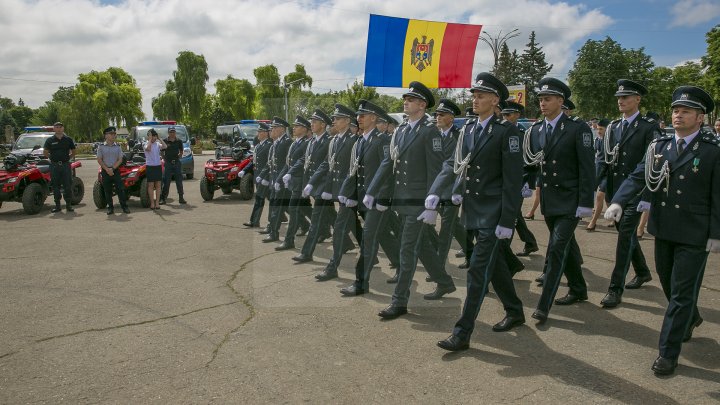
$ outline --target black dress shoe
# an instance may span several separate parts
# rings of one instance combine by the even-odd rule
[[[543,323],[548,320],[548,316],[547,312],[537,309],[536,309],[531,316],[534,320],[535,319],[539,321],[539,323]]]
[[[267,229],[263,229],[263,230],[257,232],[260,234],[268,234],[271,232]]]
[[[262,242],[265,243],[275,242],[279,240],[279,238],[271,235],[268,235],[266,238],[262,239]]]
[[[439,300],[445,295],[456,291],[456,287],[453,285],[446,286],[442,286],[438,285],[435,290],[431,293],[423,295],[425,300]]]
[[[621,295],[614,291],[608,291],[608,292],[601,301],[601,305],[605,308],[613,308],[620,304],[621,302]]]
[[[183,196],[180,196],[179,199],[179,204],[187,204],[187,202],[188,201],[184,200]]]
[[[319,281],[325,281],[333,279],[338,277],[338,274],[336,269],[325,268],[321,273],[316,275],[315,278]]]
[[[468,269],[469,267],[469,262],[470,261],[466,260],[462,264],[457,267],[460,269]]]
[[[652,278],[649,274],[648,276],[636,276],[628,283],[625,286],[626,289],[639,289],[643,284],[652,280]]]
[[[391,305],[379,312],[377,315],[384,319],[394,319],[405,314],[408,312],[406,307],[397,306]]]
[[[536,246],[526,246],[523,250],[522,252],[518,252],[516,255],[516,256],[521,257],[526,257],[533,253],[538,251],[540,249]]]
[[[162,205],[166,205],[166,200],[165,198],[161,198],[159,201],[159,204]]]
[[[128,214],[130,214],[130,211],[128,207],[122,207],[122,209],[123,213]]]
[[[692,338],[693,330],[697,327],[698,327],[703,323],[703,319],[702,317],[698,317],[694,322],[692,322],[690,326],[686,332],[683,338],[683,342],[687,342],[688,341]]]
[[[461,258],[466,256],[465,252],[461,250],[459,251],[457,251],[455,255],[456,258]]]
[[[396,284],[398,281],[399,276],[396,272],[396,274],[390,278],[386,280],[386,283],[391,284]]]
[[[303,254],[291,258],[298,263],[304,263],[309,262],[313,260],[312,256],[307,256]]]
[[[463,339],[458,336],[453,334],[444,340],[437,342],[438,347],[450,351],[456,351],[467,350],[469,347],[469,339]]]
[[[428,282],[433,282],[433,280],[431,276],[426,276],[425,281]]]
[[[349,286],[341,289],[340,291],[342,295],[347,296],[356,296],[361,295],[366,293],[366,290],[365,290],[361,288],[357,288],[354,284]]]
[[[66,211],[69,212],[73,212],[75,211],[71,204],[66,204]]]
[[[56,205],[51,211],[52,213],[56,213],[61,211],[61,209],[60,205]]]
[[[243,223],[243,227],[244,226],[248,228],[256,228],[260,226],[255,224],[254,224],[247,222],[249,223]]]
[[[587,300],[587,295],[583,296],[578,296],[574,294],[570,293],[569,293],[565,296],[554,300],[555,304],[560,305],[570,305],[576,302],[583,301]]]
[[[544,284],[545,278],[545,273],[542,274],[534,280],[541,286]]]
[[[508,331],[517,326],[519,326],[525,323],[525,317],[518,317],[506,316],[503,320],[493,326],[492,330],[496,332],[503,332]]]
[[[284,242],[279,246],[275,247],[275,250],[278,251],[290,250],[295,248],[295,245],[293,244]]]
[[[112,208],[108,208],[107,211],[107,215],[113,215],[114,213],[114,209]]]
[[[677,359],[670,359],[659,356],[654,362],[651,368],[656,375],[668,375],[672,374],[677,366]]]

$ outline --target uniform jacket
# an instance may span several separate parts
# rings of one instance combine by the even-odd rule
[[[374,129],[369,136],[366,142],[361,136],[354,146],[357,160],[357,172],[353,175],[349,175],[343,183],[340,194],[356,201],[361,202],[365,195],[366,191],[382,162],[389,154],[390,137]],[[377,197],[379,201],[391,197],[384,191]],[[361,203],[357,206],[361,210],[368,209]]]
[[[441,134],[437,127],[428,121],[426,116],[423,116],[411,131],[400,136],[403,131],[407,132],[409,124],[406,122],[400,125],[396,131],[397,157],[393,161],[393,156],[389,156],[382,162],[365,194],[378,198],[383,187],[387,187],[387,182],[394,180],[392,203],[393,208],[402,215],[419,215],[424,209],[424,201],[429,189],[442,166],[444,155]]]
[[[303,185],[309,184],[311,178],[319,167],[322,162],[327,159],[328,153],[328,148],[331,137],[326,131],[316,139],[311,139],[306,150],[306,154],[302,159],[304,167],[305,167],[303,175]],[[318,199],[324,187],[324,183],[315,187],[314,185],[311,195]]]
[[[653,167],[658,170],[667,160],[670,168],[669,186],[664,181],[656,192],[646,191],[651,205],[648,227],[648,232],[658,238],[690,245],[705,246],[708,239],[720,239],[720,141],[709,133],[701,131],[678,157],[674,135],[664,135],[653,144],[654,156]],[[645,160],[643,160],[615,194],[611,202],[624,205],[645,188]]]
[[[518,127],[503,119],[492,118],[482,132],[478,141],[471,152],[464,178],[457,178],[453,170],[454,156],[444,162],[441,172],[432,184],[429,194],[442,196],[452,189],[452,194],[459,194],[463,196],[462,218],[466,229],[494,228],[498,225],[508,228],[514,228],[522,200],[521,192],[523,181],[522,135]],[[465,126],[465,136],[473,136],[475,126],[477,121],[472,119]]]
[[[609,137],[610,151],[619,143],[618,157],[616,162],[610,165],[602,163],[601,173],[604,178],[599,180],[605,181],[607,187],[606,194],[606,200],[610,201],[619,188],[623,181],[634,171],[637,166],[643,159],[649,145],[653,140],[661,136],[660,130],[658,124],[652,119],[638,115],[632,124],[630,124],[626,134],[622,135],[622,119],[615,120],[609,126],[609,131],[604,135]]]
[[[347,176],[350,163],[350,156],[356,137],[351,134],[348,129],[342,137],[336,136],[331,149],[328,146],[328,159],[324,160],[310,179],[309,184],[313,185],[314,190],[317,188],[320,193],[324,192],[331,193],[336,200],[343,182]],[[331,157],[334,161],[334,165],[330,168],[330,161]]]
[[[289,149],[292,142],[288,135],[285,134],[272,143],[269,153],[268,164],[263,172],[261,176],[264,180],[268,180],[271,184],[270,194],[272,199],[276,192],[273,187],[275,182],[281,181],[282,175],[280,175],[286,164],[286,160]]]
[[[266,140],[261,142],[255,146],[253,154],[253,161],[250,168],[246,169],[247,172],[251,167],[255,176],[256,177],[260,176],[264,169],[267,167],[270,149],[273,144],[269,137]],[[267,197],[268,193],[268,187],[258,182],[256,185],[256,192],[259,197]]]
[[[309,137],[303,137],[292,142],[292,143],[289,149],[286,162],[288,163],[280,174],[280,179],[286,174],[290,174],[291,177],[288,183],[288,189],[292,192],[297,194],[301,192],[304,186],[303,182],[304,172],[304,158],[306,150],[309,144]]]
[[[587,124],[576,117],[569,117],[562,113],[551,136],[544,133],[544,119],[537,122],[530,128],[530,149],[535,153],[542,149],[545,155],[544,163],[538,172],[538,184],[541,188],[541,210],[544,216],[575,215],[577,208],[582,207],[590,208],[594,206],[594,192],[596,188],[593,139],[592,131]]]

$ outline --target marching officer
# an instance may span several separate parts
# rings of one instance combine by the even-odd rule
[[[344,201],[339,201],[340,191],[343,182],[348,175],[350,164],[350,157],[356,137],[351,132],[350,125],[356,112],[341,104],[335,104],[335,109],[332,115],[333,125],[337,129],[337,134],[328,149],[328,159],[322,163],[310,180],[305,190],[310,193],[318,185],[322,186],[321,198],[325,200],[340,203],[337,215],[333,227],[333,255],[330,261],[323,271],[314,277],[319,281],[326,281],[337,277],[337,269],[344,253],[353,247],[347,232],[351,231],[355,234],[357,242],[361,243],[361,228],[357,220],[356,208],[346,206]]]
[[[281,223],[281,218],[284,214],[289,202],[289,191],[281,186],[281,173],[285,165],[289,149],[292,142],[286,133],[289,125],[286,121],[279,117],[275,116],[270,125],[271,130],[270,135],[273,140],[269,153],[268,164],[260,175],[270,188],[270,193],[269,197],[270,203],[270,220],[268,236],[262,240],[265,243],[274,242],[279,240],[279,230]]]
[[[56,213],[61,211],[61,197],[65,200],[67,212],[74,212],[72,205],[72,170],[69,161],[74,160],[76,146],[72,138],[71,138],[64,133],[64,124],[61,122],[56,122],[53,126],[54,136],[47,139],[44,144],[43,151],[45,158],[49,158],[51,165],[51,183],[54,195],[55,205],[51,212]],[[62,187],[62,197],[61,195],[61,186]]]
[[[304,175],[304,158],[309,142],[310,122],[300,115],[297,115],[292,127],[293,135],[296,139],[291,145],[286,158],[286,164],[280,175],[284,186],[291,194],[288,207],[289,215],[289,221],[284,242],[274,249],[279,251],[293,249],[295,248],[294,241],[298,229],[302,229],[301,234],[306,234],[309,227],[309,219],[311,216],[311,206],[308,196],[301,196],[303,184],[302,182]]]
[[[425,114],[426,110],[434,105],[434,97],[428,88],[420,82],[415,81],[410,83],[409,89],[403,96],[403,109],[408,118],[396,131],[390,146],[390,156],[382,162],[366,192],[363,202],[368,209],[376,207],[376,196],[382,196],[382,190],[391,179],[395,181],[392,200],[392,208],[398,212],[402,223],[400,238],[400,258],[399,277],[392,298],[391,305],[379,312],[379,316],[385,319],[393,319],[407,313],[407,304],[409,300],[410,288],[418,260],[416,254],[418,249],[427,250],[430,260],[426,269],[437,286],[433,292],[424,296],[425,299],[434,300],[456,290],[454,283],[445,270],[436,251],[429,251],[423,241],[425,230],[428,226],[417,217],[423,213],[424,201],[430,186],[441,169],[444,155],[440,132],[435,125],[429,123]]]
[[[568,99],[563,102],[563,104],[561,108],[563,113],[568,116],[572,116],[572,112],[576,109],[576,107],[573,102],[569,99]]]
[[[334,222],[335,212],[334,203],[330,200],[321,199],[321,195],[324,184],[308,192],[303,189],[302,196],[307,197],[312,197],[314,201],[311,216],[309,232],[301,250],[301,254],[292,258],[295,262],[302,263],[313,261],[313,254],[318,241],[330,236],[329,227]],[[313,134],[303,159],[303,184],[308,185],[311,178],[328,155],[328,148],[331,136],[327,131],[327,127],[332,124],[331,119],[322,110],[316,109],[310,118],[311,130]]]
[[[693,330],[703,322],[697,308],[697,301],[709,252],[720,253],[720,141],[709,132],[702,129],[705,116],[714,110],[713,98],[702,89],[694,86],[680,86],[672,93],[672,122],[676,135],[664,135],[650,144],[644,159],[622,184],[613,197],[611,206],[606,211],[605,218],[618,221],[629,212],[625,208],[641,190],[646,189],[645,196],[650,205],[639,209],[650,209],[649,232],[655,236],[655,256],[656,270],[668,303],[659,338],[659,355],[651,367],[657,375],[673,374],[683,342],[691,339]]]
[[[269,137],[270,127],[265,123],[259,123],[257,139],[258,141],[254,149],[253,156],[253,161],[247,166],[239,172],[238,176],[242,178],[251,170],[257,175],[255,179],[255,200],[249,222],[242,224],[249,228],[255,228],[260,227],[260,218],[265,205],[265,201],[269,194],[268,186],[263,184],[263,180],[260,175],[267,165],[270,150],[272,142]]]
[[[363,294],[369,290],[369,280],[371,269],[377,262],[378,245],[382,245],[383,249],[392,262],[399,254],[399,242],[391,233],[388,226],[387,216],[389,203],[370,209],[357,202],[363,200],[366,190],[383,160],[389,156],[390,137],[377,129],[377,121],[386,115],[384,110],[371,102],[364,100],[360,100],[357,117],[362,136],[355,143],[351,157],[349,174],[343,183],[340,200],[345,200],[345,205],[351,207],[357,206],[360,213],[364,220],[363,233],[359,259],[356,264],[356,275],[355,282],[350,286],[340,289],[342,294],[348,296],[354,296]],[[389,199],[391,189],[388,183],[382,190],[378,201],[384,201]]]
[[[525,164],[539,166],[538,172],[541,197],[541,209],[550,234],[546,260],[546,272],[541,296],[532,317],[542,322],[546,321],[563,274],[567,277],[570,289],[567,295],[554,301],[557,305],[567,305],[587,299],[587,287],[581,271],[581,259],[574,232],[580,218],[592,216],[595,180],[593,134],[588,125],[576,117],[571,118],[562,113],[561,107],[571,94],[570,88],[558,79],[547,77],[540,80],[538,95],[541,112],[545,118],[536,122],[525,134],[524,149]]]
[[[662,135],[655,119],[640,116],[639,106],[642,97],[647,94],[647,90],[643,85],[627,79],[617,80],[616,96],[619,110],[623,115],[622,119],[614,120],[607,129],[604,139],[604,169],[600,169],[604,176],[603,182],[606,186],[605,198],[608,203],[611,201],[623,182],[634,170],[641,161],[651,142]],[[620,304],[624,288],[635,289],[652,279],[650,271],[638,240],[636,232],[642,213],[637,209],[641,199],[639,195],[626,203],[621,222],[614,222],[618,233],[615,263],[607,293],[601,301],[601,305],[606,308],[612,308]],[[625,286],[625,279],[631,263],[636,274],[632,281]]]
[[[522,149],[522,134],[515,125],[494,115],[494,111],[499,102],[509,97],[507,87],[490,73],[479,73],[471,90],[474,110],[479,116],[466,124],[453,157],[444,163],[442,172],[437,176],[426,199],[426,210],[435,210],[443,194],[450,190],[453,202],[463,205],[463,220],[466,229],[472,231],[476,241],[468,270],[467,295],[460,320],[456,324],[452,334],[444,340],[437,343],[439,347],[451,351],[467,349],[481,305],[491,281],[507,313],[502,321],[493,326],[494,331],[507,331],[525,322],[521,302],[515,291],[510,270],[507,265],[505,255],[501,253],[501,245],[509,244],[517,215],[520,210],[523,172]]]
[[[515,227],[518,236],[524,244],[523,251],[517,253],[517,256],[522,257],[527,256],[539,250],[536,238],[532,232],[528,228],[521,210],[517,214],[517,221]],[[517,127],[517,122],[524,112],[524,106],[512,100],[507,100],[505,107],[501,112],[502,117]],[[536,181],[536,171],[526,167],[523,176],[523,183],[522,194],[523,198],[528,198],[532,197],[532,192],[535,187]]]

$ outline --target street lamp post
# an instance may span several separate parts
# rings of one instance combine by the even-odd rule
[[[500,52],[503,45],[510,39],[516,37],[520,34],[518,29],[513,29],[513,30],[503,35],[501,29],[498,33],[497,36],[493,38],[487,31],[483,31],[480,39],[488,45],[493,53],[494,59],[493,72],[497,68]]]

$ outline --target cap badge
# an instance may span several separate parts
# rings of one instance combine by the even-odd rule
[[[409,91],[411,93],[415,92],[415,90],[412,86],[411,88],[410,86]]]
[[[618,87],[619,92],[620,91],[624,91],[624,86],[622,85]]]
[[[444,104],[442,103],[441,102],[437,108],[439,108],[437,109],[444,108]]]
[[[683,100],[687,100],[689,98],[689,94],[685,93],[683,93],[682,95],[681,93],[680,99]]]
[[[482,86],[483,82],[483,80],[478,80],[480,81],[477,81],[476,85],[478,86]]]
[[[339,108],[336,108],[334,112],[334,114],[339,114],[340,110],[339,112]]]
[[[542,90],[546,90],[548,89],[548,85],[543,85],[541,89]]]

